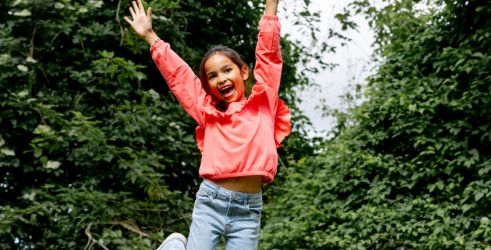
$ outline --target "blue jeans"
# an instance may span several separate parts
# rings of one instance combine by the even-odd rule
[[[259,238],[259,234],[262,203],[262,193],[244,193],[232,191],[221,187],[208,180],[204,180],[201,185],[196,197],[192,218],[189,237],[188,236],[187,250],[210,250],[215,249],[221,237],[224,237],[227,250],[253,250],[257,249]]]

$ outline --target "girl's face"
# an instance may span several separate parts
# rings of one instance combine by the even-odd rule
[[[249,76],[248,68],[245,65],[241,68],[226,56],[219,53],[216,53],[210,57],[205,63],[205,71],[207,80],[212,94],[218,99],[229,103],[240,100],[245,99],[244,88],[244,82]]]

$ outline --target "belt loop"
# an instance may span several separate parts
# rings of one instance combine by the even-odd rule
[[[213,198],[217,198],[218,196],[219,189],[220,187],[216,184],[215,183],[208,180],[209,184],[211,185],[213,193],[212,191],[212,194]]]
[[[207,193],[210,198],[216,198],[217,196],[217,189],[218,187],[214,183],[210,181],[205,179],[206,189],[207,187]]]
[[[213,198],[218,198],[218,195],[220,187],[214,183],[213,182],[214,187],[213,192],[214,190],[213,194]]]

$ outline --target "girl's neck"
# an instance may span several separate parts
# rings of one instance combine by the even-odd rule
[[[234,101],[229,103],[226,102],[221,100],[217,101],[216,100],[215,108],[221,111],[226,111],[229,105],[233,103],[239,102],[247,100],[247,99],[244,94],[242,97],[237,100]]]

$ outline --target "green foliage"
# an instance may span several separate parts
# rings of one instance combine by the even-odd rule
[[[153,88],[162,91],[161,87],[151,86],[143,82],[150,71],[144,65],[151,65],[147,57],[138,64],[130,59],[142,55],[135,55],[119,44],[122,40],[118,32],[120,23],[113,20],[117,6],[99,1],[80,2],[66,1],[10,1],[1,8],[10,10],[2,18],[2,53],[1,96],[1,134],[2,141],[1,170],[1,211],[2,215],[0,235],[2,248],[26,249],[31,248],[62,249],[98,246],[139,249],[153,246],[168,233],[177,230],[186,231],[193,202],[186,193],[194,187],[199,156],[192,135],[192,122],[180,119],[184,114],[173,101],[163,100]]]
[[[377,34],[378,52],[382,59],[376,73],[369,78],[365,93],[367,101],[347,114],[343,114],[337,137],[325,143],[318,157],[308,157],[296,162],[284,174],[284,181],[271,189],[270,202],[265,211],[266,222],[264,227],[261,248],[266,249],[323,249],[491,249],[491,226],[489,222],[491,202],[491,155],[489,149],[491,145],[491,86],[490,53],[491,39],[490,5],[480,1],[438,1],[439,7],[419,11],[413,1],[400,0],[379,10],[365,1],[359,1],[353,5],[354,11],[367,13]]]
[[[122,17],[128,14],[129,0],[114,1],[42,0],[9,0],[0,2],[0,192],[0,249],[7,249],[100,249],[153,249],[169,233],[174,231],[187,232],[190,221],[194,193],[199,182],[198,171],[200,155],[194,140],[195,123],[186,114],[169,92],[162,77],[153,64],[146,43],[129,30]],[[171,43],[173,48],[194,67],[198,67],[202,54],[213,45],[219,43],[236,48],[249,62],[253,62],[258,22],[263,6],[262,1],[194,1],[160,0],[144,3],[152,6],[154,15],[153,25],[160,36]],[[285,60],[290,66],[285,67],[282,91],[290,105],[295,111],[293,86],[309,84],[304,78],[298,76],[293,65],[304,57],[297,52],[301,47],[283,39]],[[309,148],[298,131],[282,152],[294,151],[296,159]]]

